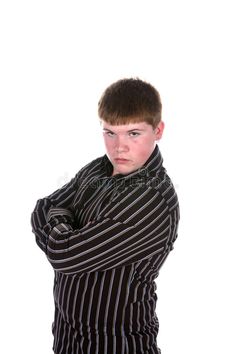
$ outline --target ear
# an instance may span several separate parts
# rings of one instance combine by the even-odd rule
[[[162,121],[161,120],[155,129],[156,140],[160,140],[162,136],[165,126],[164,122]]]

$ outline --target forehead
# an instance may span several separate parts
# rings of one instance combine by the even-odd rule
[[[125,132],[133,130],[148,130],[152,128],[151,125],[147,124],[146,122],[132,123],[121,125],[112,125],[102,120],[101,123],[102,128],[106,130],[109,130],[113,132]]]

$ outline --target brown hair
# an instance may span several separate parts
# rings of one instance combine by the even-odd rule
[[[118,125],[132,123],[145,122],[151,125],[155,128],[161,120],[162,105],[159,93],[152,85],[137,78],[132,78],[128,79],[122,79],[110,85],[104,92],[98,104],[98,114],[101,119],[112,125]]]

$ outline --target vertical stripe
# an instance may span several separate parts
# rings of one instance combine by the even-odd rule
[[[105,275],[105,272],[103,272],[102,277],[100,283],[99,293],[98,298],[96,311],[95,322],[95,328],[97,332],[98,330],[98,321],[99,315],[101,312],[101,307],[100,309],[102,295],[103,291]]]
[[[115,273],[115,269],[112,270],[110,281],[109,284],[109,289],[107,299],[107,304],[105,310],[104,319],[104,323],[107,323],[108,312],[111,298],[111,292],[112,290],[114,277]]]
[[[125,267],[122,267],[121,270],[119,280],[119,285],[118,285],[116,298],[115,305],[113,312],[113,333],[112,333],[115,337],[116,333],[116,320],[117,314],[118,304],[120,300],[120,295],[122,282],[125,269]]]
[[[94,288],[96,284],[98,275],[97,274],[96,272],[95,274],[92,286],[91,285],[89,304],[87,314],[87,324],[89,327],[90,321],[90,317],[92,304],[94,300],[93,298],[94,294]],[[95,300],[96,302],[96,299]]]
[[[84,303],[85,293],[87,289],[89,276],[89,273],[86,274],[86,275],[84,287],[82,291],[82,296],[80,305],[79,320],[80,327],[79,331],[82,337],[83,333],[82,322],[83,311],[83,307]]]

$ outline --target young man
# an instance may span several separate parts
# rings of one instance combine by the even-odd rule
[[[138,79],[124,79],[113,84],[106,89],[99,103],[98,111],[101,122],[107,154],[93,161],[80,170],[70,182],[44,199],[39,199],[32,214],[31,221],[37,244],[45,253],[55,272],[54,294],[55,312],[53,327],[54,342],[53,349],[56,354],[128,354],[161,353],[156,342],[159,325],[155,310],[156,305],[155,280],[163,263],[171,250],[176,239],[179,219],[179,210],[178,199],[172,183],[162,164],[163,160],[157,142],[162,136],[164,125],[161,119],[161,103],[159,94],[153,86]]]

